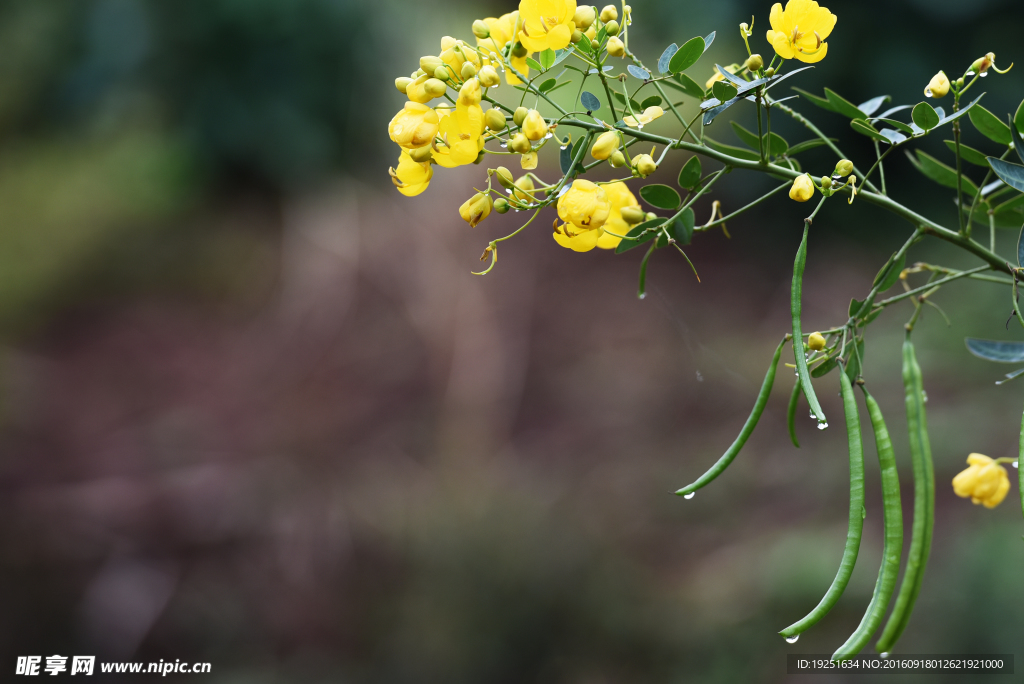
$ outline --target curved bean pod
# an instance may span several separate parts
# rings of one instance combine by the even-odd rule
[[[826,418],[821,408],[813,388],[803,347],[803,341],[801,327],[802,295],[802,281],[806,260],[809,223],[805,223],[803,235],[795,260],[791,292],[791,308],[795,362],[803,391],[813,412],[819,423],[826,423]]]
[[[755,428],[762,414],[770,394],[773,385],[777,367],[786,340],[784,338],[777,348],[752,411],[742,429],[734,442],[723,455],[710,469],[694,482],[676,491],[677,496],[689,494],[705,486],[715,479],[728,467],[738,454]]]
[[[930,550],[934,523],[934,475],[924,403],[921,370],[916,358],[916,353],[908,334],[903,346],[903,376],[911,456],[914,478],[914,515],[910,548],[906,567],[895,606],[875,647],[879,652],[886,653],[890,651],[907,625],[920,589]]]
[[[801,387],[799,379],[797,379],[789,401],[787,412],[787,427],[791,440],[795,447],[800,448],[796,433],[795,424],[795,419],[798,406],[798,402],[801,392]]]
[[[1024,439],[1024,416],[1022,416],[1022,421],[1019,445],[1018,472],[1019,486],[1019,492],[1022,508],[1022,512],[1024,512],[1024,466]]]
[[[840,376],[844,409],[847,426],[849,450],[850,480],[850,501],[848,534],[843,556],[836,577],[820,602],[808,615],[780,632],[784,637],[793,637],[805,631],[823,618],[833,607],[844,591],[852,574],[858,555],[863,528],[864,510],[864,473],[863,450],[857,405],[850,380],[846,373],[842,372]]]
[[[872,598],[858,627],[849,638],[833,655],[832,660],[836,661],[849,659],[861,651],[881,624],[887,607],[893,594],[898,576],[903,542],[903,526],[899,479],[894,453],[888,431],[879,406],[872,396],[864,389],[865,398],[874,433],[880,469],[883,498],[884,541],[882,561]]]

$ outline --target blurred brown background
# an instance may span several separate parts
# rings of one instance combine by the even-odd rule
[[[404,100],[391,85],[447,34],[469,38],[471,20],[510,11],[514,3],[317,0],[63,0],[48,3],[0,2],[0,440],[0,642],[4,669],[19,655],[94,654],[100,659],[210,661],[212,682],[567,682],[778,682],[788,653],[831,653],[857,625],[874,585],[881,549],[880,499],[873,448],[868,449],[868,517],[861,557],[850,587],[831,615],[791,647],[776,632],[815,605],[834,575],[845,536],[848,470],[834,374],[818,382],[833,428],[819,433],[800,411],[801,450],[791,446],[783,426],[791,378],[785,371],[749,446],[725,475],[689,502],[671,495],[719,457],[745,420],[775,345],[787,329],[789,279],[804,209],[781,197],[689,247],[702,282],[668,249],[653,256],[646,300],[634,296],[639,255],[575,254],[554,245],[544,222],[501,247],[501,262],[487,278],[470,276],[487,241],[517,228],[515,213],[468,228],[455,212],[484,168],[439,169],[428,193],[411,200],[395,193],[385,172],[397,155],[384,129]],[[948,483],[970,451],[1015,455],[1022,385],[993,385],[1005,370],[968,356],[963,336],[1004,338],[1009,294],[996,285],[969,282],[937,296],[953,326],[929,310],[915,335],[928,389],[938,500],[935,546],[918,608],[899,650],[920,653],[1009,653],[1020,649],[1023,550],[1016,490],[993,512],[955,498]],[[840,19],[826,60],[796,85],[817,92],[828,84],[856,103],[886,92],[911,105],[938,68],[954,73],[991,49],[1003,64],[1017,60],[1022,9],[1012,2],[899,1],[874,3],[828,2]],[[863,297],[879,264],[907,235],[910,227],[869,207],[835,203],[814,223],[805,288],[806,329],[842,323],[850,297]],[[769,3],[634,1],[633,48],[652,63],[667,44],[718,30],[710,64],[743,61],[736,26],[756,12],[754,44],[763,51]],[[898,367],[907,304],[885,313],[868,333],[865,375],[894,432],[909,522],[911,488]],[[900,158],[888,166],[892,194],[947,224],[956,222],[953,204]],[[1017,70],[987,80],[986,106],[1002,116],[1024,97],[1024,81]],[[718,186],[727,212],[771,186],[765,180],[736,171]],[[840,118],[797,102],[862,163],[872,152]],[[976,263],[942,245],[923,244],[911,257],[958,267]],[[685,158],[671,155],[656,179],[671,183]],[[817,151],[803,163],[820,175],[835,162]],[[725,117],[709,133],[735,145]],[[775,120],[791,144],[808,134]],[[1003,253],[1012,254],[1014,231],[999,236]],[[967,143],[989,150],[968,125]],[[924,147],[945,154],[940,136]]]

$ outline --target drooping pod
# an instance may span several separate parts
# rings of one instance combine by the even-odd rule
[[[1022,422],[1019,443],[1018,471],[1019,487],[1019,492],[1022,508],[1022,513],[1024,513],[1024,415],[1022,415]]]
[[[776,373],[777,366],[786,341],[784,338],[776,350],[751,413],[734,442],[717,462],[706,472],[694,482],[676,491],[677,496],[690,494],[705,486],[718,477],[731,463],[741,450],[758,423],[770,395]]]
[[[826,424],[826,418],[821,408],[813,388],[803,347],[801,324],[802,300],[802,280],[806,262],[807,246],[809,223],[805,223],[803,236],[795,258],[791,294],[791,308],[793,335],[793,346],[797,371],[802,389],[815,416],[820,424]]]
[[[787,410],[787,427],[791,440],[795,447],[800,448],[796,433],[795,422],[799,398],[801,394],[801,387],[799,377],[795,383],[790,398]]]
[[[839,374],[848,436],[850,479],[850,504],[847,540],[838,572],[831,585],[817,606],[805,617],[781,631],[780,634],[788,638],[797,636],[821,620],[834,606],[844,591],[850,579],[858,556],[863,529],[864,511],[864,472],[863,449],[857,404],[849,377],[845,372]]]
[[[876,645],[878,652],[889,653],[907,625],[919,592],[930,551],[934,522],[934,473],[925,410],[921,370],[916,358],[916,353],[908,334],[903,346],[903,377],[910,448],[914,479],[914,515],[909,553],[906,567],[894,608]]]
[[[894,591],[899,572],[903,540],[903,523],[898,473],[891,440],[879,406],[872,396],[864,389],[865,399],[874,434],[880,469],[883,500],[884,541],[882,560],[872,598],[859,625],[850,637],[833,655],[832,660],[836,661],[849,659],[861,651],[881,624]]]

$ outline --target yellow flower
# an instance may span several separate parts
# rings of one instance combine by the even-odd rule
[[[803,174],[795,179],[789,193],[790,198],[798,202],[805,202],[813,197],[815,189],[813,182],[809,175]]]
[[[537,141],[543,139],[548,133],[548,124],[537,110],[531,109],[528,113],[522,124],[521,129],[522,133],[531,141]]]
[[[553,236],[556,242],[562,246],[580,252],[589,251],[596,247],[603,232],[601,229],[610,216],[611,210],[611,202],[602,187],[584,179],[576,179],[569,190],[560,197],[557,204],[558,216],[565,223],[557,228]]]
[[[441,116],[438,128],[439,141],[434,142],[434,161],[445,168],[451,168],[472,163],[476,160],[484,145],[484,140],[481,136],[484,129],[484,113],[479,105],[467,106],[458,103],[453,114],[449,110]]]
[[[461,205],[459,209],[459,214],[471,227],[475,227],[490,214],[492,207],[492,201],[489,194],[481,193],[477,193]]]
[[[426,190],[433,175],[433,171],[431,162],[418,163],[412,159],[407,151],[403,150],[400,156],[397,170],[393,168],[388,169],[395,187],[403,194],[410,197],[418,195]]]
[[[607,131],[600,135],[592,147],[591,152],[592,157],[597,160],[607,160],[618,148],[620,144],[619,134],[613,131]]]
[[[533,170],[537,168],[539,159],[536,151],[532,151],[521,156],[521,168],[525,170]]]
[[[502,64],[500,54],[506,43],[518,40],[516,27],[519,17],[519,12],[511,12],[499,18],[487,18],[483,20],[490,30],[490,37],[483,39],[478,38],[477,42],[486,59],[494,64]],[[520,57],[511,56],[511,64],[521,75],[529,76],[529,67],[526,60],[532,53],[528,52]],[[506,82],[510,85],[518,85],[522,81],[506,68],[505,72]]]
[[[541,51],[548,49],[557,50],[565,48],[569,45],[575,27],[573,20],[577,7],[576,0],[520,0],[519,13],[523,20],[523,25],[520,41],[528,50]]]
[[[809,335],[808,342],[808,349],[815,351],[819,351],[824,349],[826,345],[826,339],[818,332],[814,332]]]
[[[638,209],[640,204],[624,182],[619,181],[602,186],[611,204],[611,208],[608,219],[600,230],[601,234],[597,242],[597,247],[603,249],[615,249],[621,241],[621,237],[615,236],[624,236],[633,227],[622,217],[622,210],[631,207]]]
[[[658,167],[657,164],[649,154],[640,154],[633,158],[633,168],[635,171],[641,178],[645,178],[656,171]]]
[[[940,70],[930,81],[923,93],[928,97],[941,98],[947,94],[950,88],[950,82],[944,71]]]
[[[391,121],[389,125],[389,135],[394,142],[406,149],[412,149],[421,147],[431,144],[438,130],[439,117],[435,111],[423,104],[412,102],[407,102],[404,107]]]
[[[457,103],[468,106],[481,104],[482,99],[482,93],[480,81],[474,77],[464,82],[459,92]]]
[[[625,116],[622,121],[631,127],[640,127],[664,115],[664,111],[662,107],[658,106],[651,106],[646,109],[635,118],[632,116]]]
[[[972,453],[967,458],[968,468],[957,475],[952,482],[955,493],[962,498],[970,497],[974,504],[981,504],[988,508],[993,508],[1002,502],[1011,487],[1006,469],[996,461],[982,454]]]
[[[773,5],[770,14],[770,22],[772,29],[767,31],[766,37],[778,55],[784,59],[795,59],[807,63],[814,63],[823,59],[827,52],[827,44],[825,40],[831,33],[837,20],[836,16],[813,0],[789,0],[784,10],[780,2]]]

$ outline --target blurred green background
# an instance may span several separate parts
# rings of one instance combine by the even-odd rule
[[[57,0],[0,2],[0,488],[0,641],[5,669],[20,655],[95,654],[101,660],[209,660],[212,682],[568,682],[777,682],[785,679],[786,653],[831,653],[857,625],[874,585],[881,548],[880,497],[871,449],[865,541],[852,583],[832,614],[793,646],[776,633],[815,605],[831,580],[844,543],[848,470],[841,424],[821,433],[799,420],[802,450],[792,449],[783,424],[790,383],[784,372],[752,442],[727,473],[689,502],[670,495],[716,459],[740,429],[787,319],[789,276],[804,209],[783,198],[728,225],[731,236],[700,235],[688,251],[703,281],[667,249],[652,258],[647,299],[634,297],[639,257],[563,251],[541,226],[502,247],[502,263],[485,279],[468,275],[487,241],[517,228],[515,213],[468,228],[455,213],[483,169],[438,170],[428,193],[411,200],[393,191],[386,170],[398,158],[385,126],[404,99],[391,85],[447,34],[469,39],[471,20],[514,10],[509,3],[316,0]],[[953,324],[929,309],[915,334],[925,376],[937,482],[935,545],[918,607],[898,650],[909,653],[1013,653],[1022,635],[1021,524],[1015,485],[1005,504],[990,512],[955,497],[948,483],[970,451],[1012,457],[1018,437],[1022,385],[993,385],[1005,370],[968,356],[962,337],[1020,338],[1005,329],[1009,293],[990,283],[966,283],[936,297]],[[991,49],[1002,66],[1018,60],[1024,6],[1006,0],[832,1],[839,20],[825,61],[793,83],[816,93],[826,84],[856,103],[886,92],[912,105],[939,68],[952,75]],[[835,203],[815,222],[805,283],[805,328],[835,325],[911,227],[866,205]],[[753,46],[767,55],[768,2],[635,0],[631,47],[652,64],[667,44],[718,30],[718,40],[694,77],[743,57],[736,24],[756,16]],[[865,375],[895,434],[908,520],[911,488],[899,375],[899,347],[910,304],[886,312],[868,332]],[[957,221],[949,193],[929,184],[901,156],[886,166],[892,195],[947,225]],[[986,79],[986,106],[1002,117],[1024,99],[1024,70]],[[843,119],[795,100],[864,167],[872,152]],[[715,194],[729,212],[771,185],[755,175],[734,172]],[[910,257],[956,267],[977,265],[945,245],[924,243]],[[818,382],[826,413],[839,414],[834,374]],[[817,150],[803,164],[819,176],[835,160]],[[671,183],[685,158],[670,156],[657,177]],[[775,128],[795,144],[807,133],[776,118]],[[708,133],[736,145],[725,116]],[[941,133],[922,146],[948,161]],[[1011,255],[1016,232],[1004,231],[999,246]],[[967,144],[992,150],[967,124]],[[540,174],[555,174],[554,158],[543,160]]]

